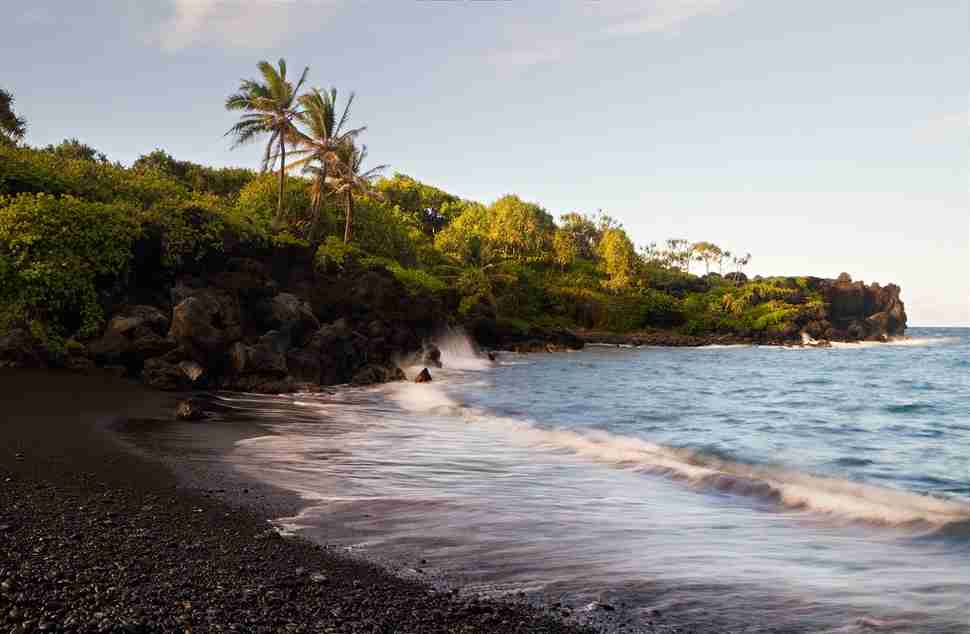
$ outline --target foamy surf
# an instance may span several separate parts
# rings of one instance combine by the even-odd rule
[[[563,430],[544,430],[527,423],[492,417],[478,413],[468,413],[465,419],[508,426],[511,433],[539,446],[554,449],[568,449],[581,456],[627,469],[666,476],[700,490],[713,490],[774,501],[786,508],[809,511],[850,520],[893,526],[920,525],[938,526],[970,519],[970,505],[913,493],[838,479],[811,475],[783,469],[729,461],[688,449],[675,448],[603,432],[581,433]]]
[[[918,347],[942,345],[955,343],[959,340],[954,337],[894,337],[884,342],[874,341],[844,342],[832,342],[832,348],[839,349],[858,349],[867,348],[892,347],[896,346],[903,347]]]
[[[970,504],[841,479],[819,476],[781,468],[733,461],[690,449],[671,447],[628,436],[621,436],[601,431],[583,431],[544,429],[533,422],[495,415],[475,408],[464,407],[438,385],[400,385],[387,394],[396,404],[407,411],[457,416],[467,424],[499,427],[510,441],[546,451],[568,451],[577,456],[620,468],[669,478],[700,491],[715,491],[773,502],[786,509],[804,511],[846,520],[880,525],[928,529],[970,520]]]
[[[929,348],[921,341],[916,345],[873,344],[864,354],[823,353],[779,356],[757,347],[694,354],[658,348],[645,355],[593,350],[575,357],[540,355],[500,357],[494,372],[450,367],[447,350],[431,384],[399,383],[340,391],[324,396],[265,397],[253,406],[273,423],[273,435],[242,441],[232,459],[242,471],[302,495],[308,505],[298,517],[280,520],[303,535],[332,545],[361,546],[379,558],[408,560],[417,551],[439,570],[456,570],[480,587],[547,587],[552,598],[578,610],[600,594],[645,612],[654,607],[674,621],[695,624],[715,615],[729,619],[708,631],[889,632],[964,632],[967,594],[966,557],[970,543],[970,489],[965,477],[965,405],[954,377],[966,358],[963,346]],[[473,349],[459,344],[457,354],[480,366]]]

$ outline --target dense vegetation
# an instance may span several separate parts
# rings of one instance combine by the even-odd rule
[[[348,126],[352,94],[339,109],[336,90],[299,92],[302,81],[290,84],[283,61],[276,67],[260,64],[261,80],[246,80],[225,105],[244,114],[230,132],[237,144],[268,134],[263,171],[208,167],[175,159],[159,148],[125,167],[75,139],[41,149],[22,145],[25,122],[11,111],[8,92],[0,102],[4,130],[0,147],[0,326],[23,323],[50,342],[93,337],[104,323],[104,297],[125,282],[141,239],[160,236],[162,260],[173,276],[219,254],[228,243],[256,250],[291,248],[313,250],[317,266],[338,272],[348,266],[385,267],[414,292],[457,295],[456,323],[491,317],[511,328],[558,327],[628,332],[654,328],[674,329],[687,334],[725,333],[747,336],[792,336],[795,321],[803,323],[822,307],[822,300],[804,280],[789,278],[747,280],[742,271],[751,256],[737,257],[709,242],[668,241],[637,249],[620,223],[604,214],[566,213],[557,220],[543,207],[510,194],[488,203],[466,200],[400,173],[381,178],[363,166],[367,151],[358,143],[364,128]],[[704,276],[691,273],[691,264],[704,266]]]

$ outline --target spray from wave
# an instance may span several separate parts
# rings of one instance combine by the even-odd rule
[[[432,369],[446,376],[455,371],[460,372],[479,371],[487,369],[494,365],[493,361],[482,355],[470,338],[459,328],[450,328],[430,342],[440,353],[440,367],[434,364],[430,365]],[[405,373],[409,380],[413,379],[422,369],[428,365],[425,350],[408,357],[397,359],[396,363]]]

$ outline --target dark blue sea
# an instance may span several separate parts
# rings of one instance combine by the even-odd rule
[[[685,625],[701,632],[970,632],[970,329],[910,329],[908,337],[888,344],[842,344],[829,349],[738,346],[685,349],[592,347],[580,352],[530,355],[501,354],[496,365],[477,357],[466,339],[455,333],[441,340],[444,365],[431,384],[393,384],[371,389],[343,389],[327,395],[221,396],[228,409],[257,413],[272,433],[239,442],[230,457],[235,469],[302,495],[307,507],[296,517],[280,518],[280,525],[309,537],[392,563],[406,574],[439,574],[489,594],[519,593],[558,602],[580,617],[592,601],[614,605],[616,626]]]

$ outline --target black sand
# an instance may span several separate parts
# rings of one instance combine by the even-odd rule
[[[175,403],[173,396],[149,391],[118,378],[4,370],[0,375],[0,631],[196,631],[433,632],[580,632],[582,627],[562,622],[556,613],[517,603],[482,600],[395,577],[377,566],[354,560],[301,540],[281,537],[267,523],[268,514],[259,503],[234,503],[235,498],[210,496],[200,487],[186,487],[168,465],[124,449],[108,426],[122,419],[170,418]]]

